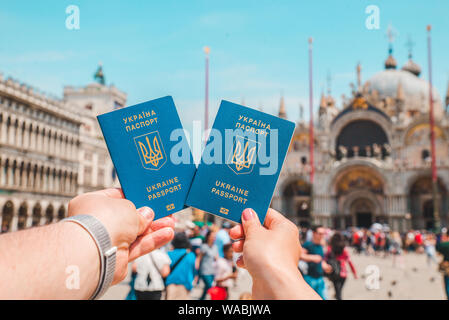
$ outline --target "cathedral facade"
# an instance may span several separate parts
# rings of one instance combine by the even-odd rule
[[[368,227],[374,222],[385,223],[395,230],[404,231],[410,229],[431,229],[435,225],[432,186],[429,112],[429,83],[420,77],[421,69],[411,58],[399,69],[391,52],[385,63],[385,69],[374,75],[363,84],[360,79],[360,66],[358,66],[358,85],[353,87],[352,98],[343,98],[343,105],[338,109],[331,94],[322,94],[317,119],[314,126],[314,163],[315,173],[313,186],[310,181],[309,125],[303,121],[298,122],[272,201],[272,207],[282,212],[298,225],[304,226],[319,224],[335,228]],[[436,89],[432,87],[435,127],[436,158],[438,181],[437,202],[441,225],[447,226],[449,222],[449,117],[445,110],[449,104],[449,87],[444,103]],[[282,99],[278,116],[286,117]]]
[[[77,194],[116,185],[117,181],[114,175],[113,166],[96,119],[96,115],[122,107],[126,104],[127,95],[113,86],[105,86],[101,66],[96,75],[101,81],[79,88],[68,86],[64,88],[64,95],[63,99],[50,97],[29,86],[10,78],[5,79],[0,73],[0,232],[7,232],[50,223],[60,220],[67,215],[67,203]]]

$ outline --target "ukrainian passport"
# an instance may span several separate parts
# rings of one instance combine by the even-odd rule
[[[250,108],[223,100],[218,111],[203,152],[201,159],[187,198],[187,205],[191,206],[236,222],[241,222],[242,211],[246,208],[252,208],[258,215],[261,223],[263,223],[295,128],[295,123]]]
[[[186,197],[196,169],[190,149],[187,141],[173,100],[171,96],[161,98],[116,110],[97,116],[99,123],[126,199],[132,201],[137,208],[147,206],[153,209],[156,219],[169,215],[184,208]]]

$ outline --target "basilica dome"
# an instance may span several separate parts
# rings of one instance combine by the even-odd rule
[[[384,99],[389,98],[394,99],[398,98],[398,92],[400,92],[401,98],[404,99],[404,105],[405,111],[418,111],[422,113],[428,113],[429,109],[429,86],[428,82],[420,78],[411,72],[404,70],[400,70],[389,68],[378,73],[371,77],[365,84],[367,91],[371,94],[376,93],[379,99]],[[441,100],[437,90],[434,86],[433,90],[434,110],[435,117],[441,117],[443,113],[443,109]],[[400,90],[397,89],[401,86]]]

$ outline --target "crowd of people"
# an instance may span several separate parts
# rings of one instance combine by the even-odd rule
[[[238,275],[238,269],[236,265],[237,254],[233,250],[231,238],[229,232],[232,225],[226,220],[219,228],[216,224],[199,222],[191,223],[190,227],[178,231],[170,244],[136,260],[133,266],[132,289],[126,299],[192,299],[192,288],[198,287],[201,292],[200,300],[208,299],[219,300],[229,299],[230,290],[235,286]],[[300,228],[299,235],[302,248],[298,267],[305,281],[324,299],[330,298],[327,292],[325,277],[333,284],[335,294],[334,299],[343,300],[342,290],[350,272],[355,279],[358,279],[357,269],[351,259],[352,254],[382,257],[392,257],[393,267],[404,268],[404,254],[411,252],[425,254],[429,266],[440,265],[440,270],[444,275],[445,286],[449,288],[448,282],[449,276],[447,269],[437,256],[437,251],[443,255],[443,259],[449,266],[449,256],[446,229],[439,234],[423,230],[410,230],[404,233],[390,230],[388,226],[376,223],[370,228],[350,228],[339,231],[317,225],[309,228]],[[244,293],[241,298],[250,298],[250,293]]]
[[[238,273],[236,263],[236,256],[233,249],[229,232],[232,226],[230,222],[226,221],[219,227],[215,224],[200,222],[190,223],[188,228],[178,230],[172,242],[163,247],[137,259],[132,265],[131,290],[126,299],[149,300],[158,300],[163,298],[168,300],[191,299],[191,292],[194,287],[201,285],[202,293],[199,299],[225,300],[229,298],[229,291],[234,286]],[[246,299],[251,295],[245,292],[241,298]]]
[[[303,249],[299,265],[301,271],[307,283],[324,299],[328,299],[324,278],[327,277],[333,284],[335,291],[335,299],[341,300],[343,287],[348,275],[347,266],[349,266],[355,279],[358,277],[356,269],[350,257],[350,252],[347,248],[352,248],[353,253],[383,257],[392,256],[393,267],[399,267],[404,268],[404,254],[411,252],[426,255],[428,266],[437,265],[442,274],[447,297],[449,300],[449,238],[445,227],[438,234],[425,230],[410,230],[402,234],[397,231],[393,231],[386,225],[375,223],[369,228],[351,228],[341,231],[334,230],[320,226],[316,226],[301,229],[300,236]],[[441,262],[437,257],[437,252],[443,256]]]

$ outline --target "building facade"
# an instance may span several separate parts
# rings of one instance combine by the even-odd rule
[[[104,82],[94,83],[82,88],[64,87],[64,99],[49,97],[28,86],[10,78],[6,79],[0,74],[0,218],[1,232],[8,232],[58,221],[66,216],[68,201],[77,194],[118,184],[113,171],[113,166],[96,120],[95,115],[125,106],[127,95],[113,86],[106,86]]]
[[[358,81],[350,98],[342,97],[343,105],[338,109],[330,92],[322,95],[315,125],[314,143],[315,175],[313,187],[310,182],[309,125],[303,121],[298,122],[291,145],[272,200],[272,206],[285,214],[298,225],[320,224],[334,228],[369,227],[373,222],[387,223],[393,229],[401,231],[409,229],[431,229],[434,225],[432,187],[429,112],[429,83],[420,77],[421,70],[411,57],[401,69],[397,68],[396,60],[390,52],[384,69],[362,84],[360,75],[361,69],[357,67]],[[449,180],[449,117],[445,110],[449,104],[449,86],[444,105],[436,89],[432,88],[435,125],[436,160],[438,173],[438,186],[437,199],[441,224],[447,227],[449,220],[449,202],[448,198]],[[282,99],[278,116],[287,117]]]

